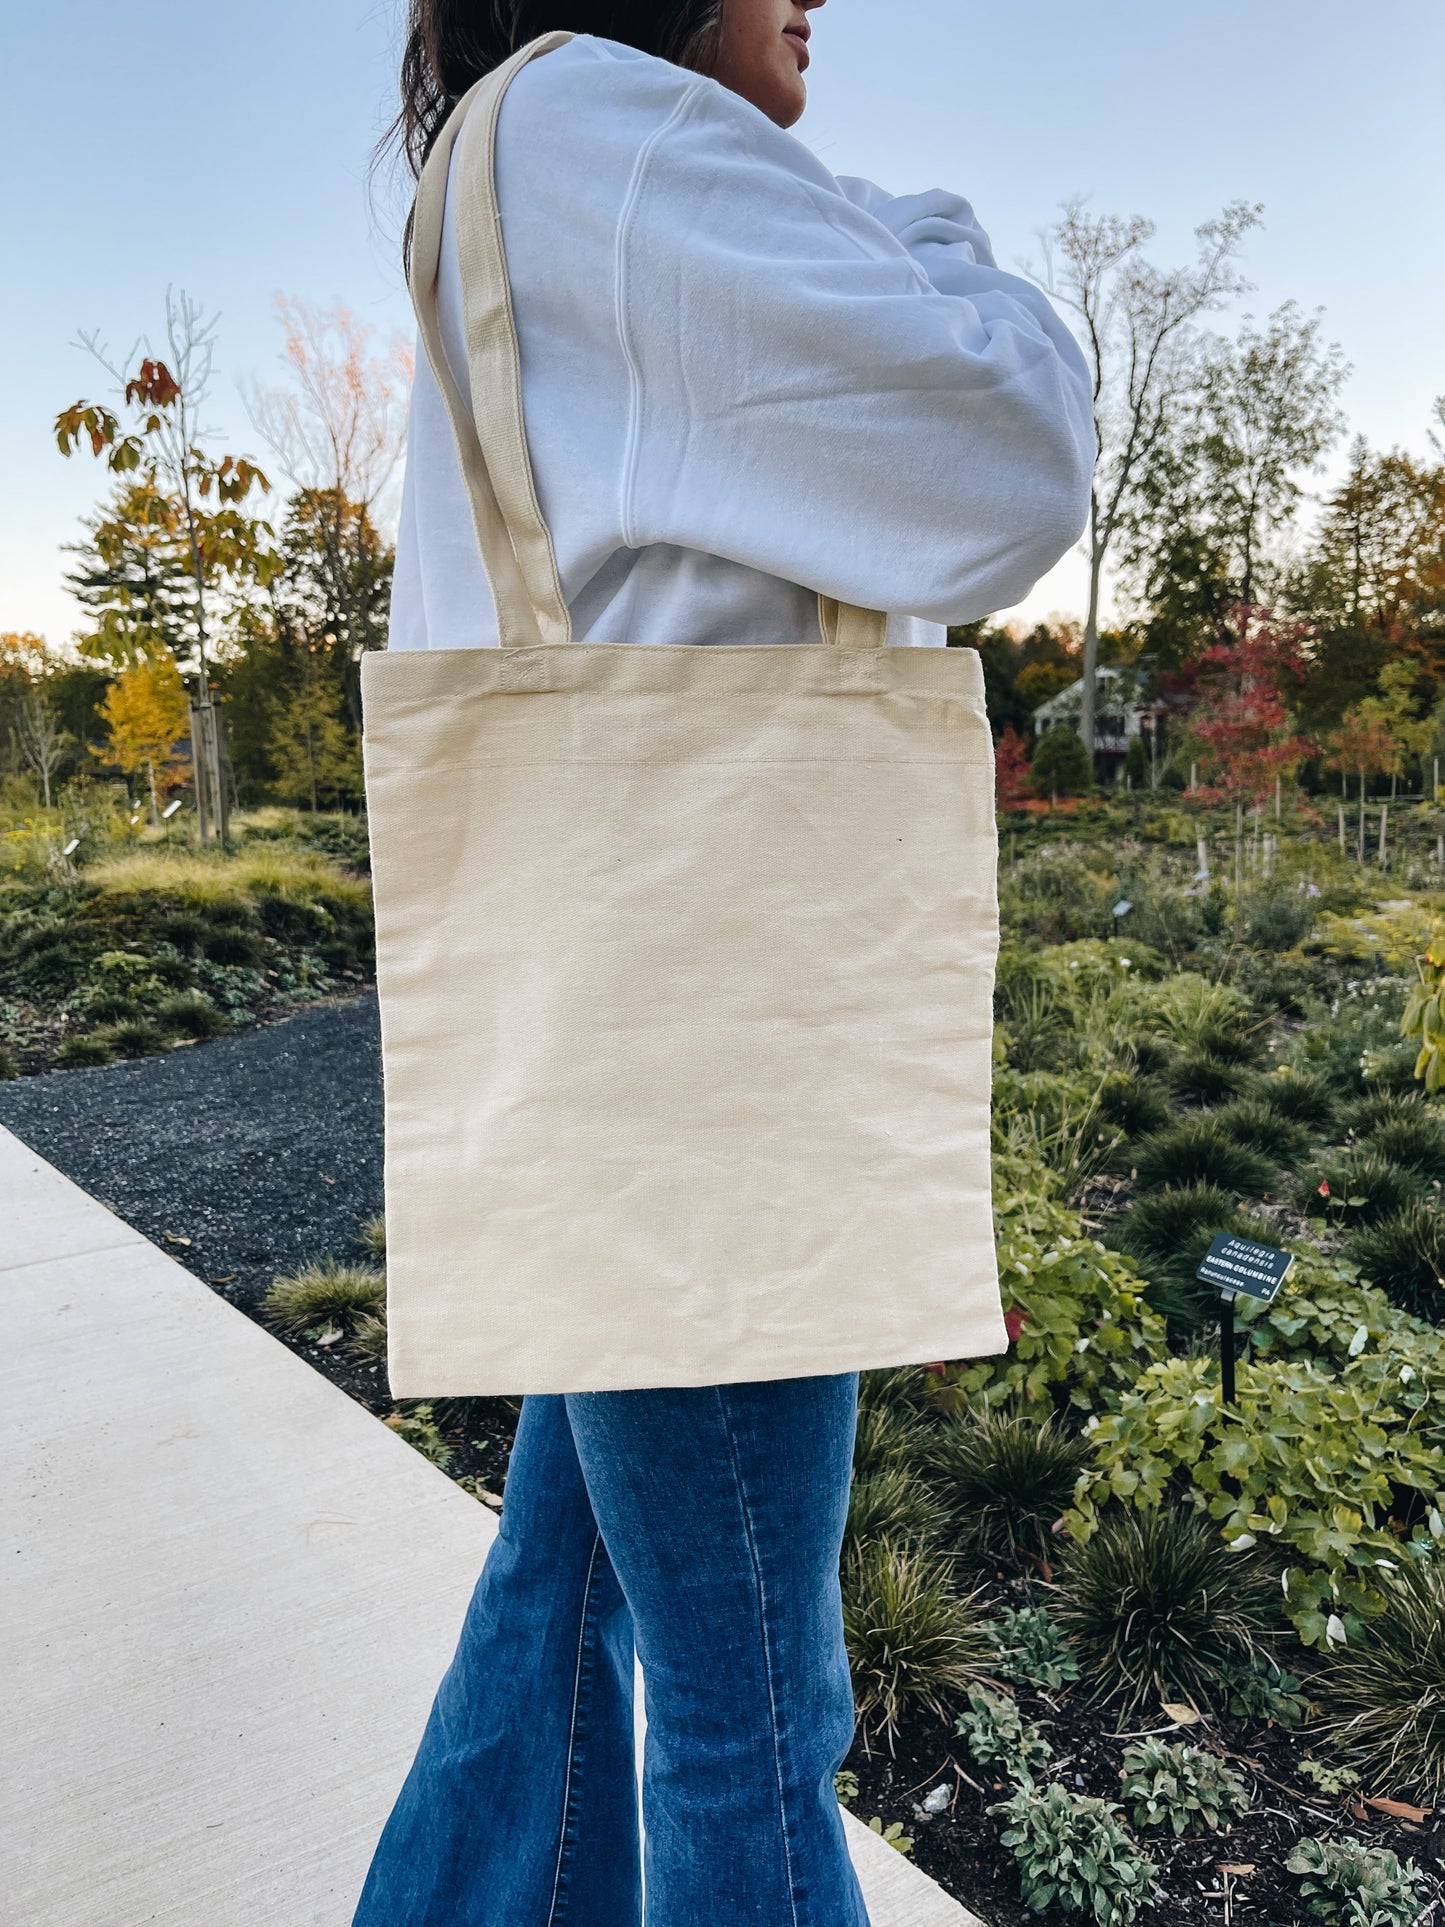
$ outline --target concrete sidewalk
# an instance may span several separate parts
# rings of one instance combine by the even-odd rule
[[[405,1771],[496,1523],[491,1514],[334,1387],[3,1130],[0,1134],[0,1478],[5,1569],[0,1645],[7,1657],[0,1865],[5,1920],[31,1927],[346,1927],[374,1841]],[[969,1927],[972,1917],[867,1830],[850,1821],[850,1837],[875,1927]]]

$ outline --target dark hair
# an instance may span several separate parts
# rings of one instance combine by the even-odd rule
[[[543,33],[562,29],[609,38],[698,71],[707,71],[714,56],[723,0],[410,0],[401,74],[401,108],[381,145],[400,148],[413,174],[419,174],[453,105],[471,86],[516,51]]]

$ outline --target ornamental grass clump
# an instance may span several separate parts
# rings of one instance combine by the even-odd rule
[[[1150,1892],[1157,1870],[1138,1850],[1117,1817],[1118,1805],[1075,1793],[1055,1782],[1040,1792],[1024,1786],[1010,1798],[987,1809],[1005,1823],[1000,1843],[1011,1851],[1019,1868],[1023,1902],[1038,1914],[1056,1905],[1062,1912],[1083,1914],[1098,1927],[1131,1927]]]
[[[1311,1214],[1350,1224],[1369,1224],[1401,1211],[1423,1194],[1427,1183],[1419,1171],[1399,1165],[1367,1146],[1327,1153],[1301,1178],[1300,1203]]]
[[[1168,1826],[1176,1838],[1197,1833],[1227,1831],[1251,1806],[1247,1780],[1213,1754],[1187,1745],[1148,1740],[1127,1746],[1121,1764],[1122,1795],[1137,1829]]]
[[[1024,1718],[1012,1698],[979,1686],[970,1690],[968,1709],[956,1718],[954,1732],[963,1738],[970,1754],[979,1767],[999,1767],[1009,1779],[1020,1785],[1031,1785],[1053,1757],[1053,1749],[1040,1728]]]
[[[1252,1088],[1255,1079],[1245,1067],[1205,1051],[1190,1051],[1182,1054],[1170,1063],[1165,1074],[1172,1095],[1186,1105],[1205,1107],[1219,1105],[1241,1096]]]
[[[1153,1703],[1188,1704],[1204,1709],[1223,1697],[1225,1677],[1247,1665],[1275,1630],[1277,1586],[1244,1556],[1231,1553],[1207,1520],[1195,1512],[1175,1509],[1104,1513],[1091,1537],[1072,1551],[1061,1574],[1055,1616],[1080,1661],[1083,1679],[1097,1701],[1114,1702],[1128,1716]]]
[[[207,1040],[220,1035],[229,1028],[228,1019],[207,996],[198,992],[186,992],[167,999],[156,1008],[156,1022],[165,1032],[198,1040]]]
[[[1320,1133],[1328,1129],[1334,1120],[1336,1108],[1334,1095],[1325,1079],[1313,1073],[1289,1068],[1281,1069],[1259,1080],[1251,1093],[1255,1100],[1267,1104],[1280,1115]]]
[[[1412,1859],[1402,1862],[1392,1851],[1370,1848],[1354,1837],[1338,1841],[1302,1840],[1285,1861],[1289,1871],[1301,1878],[1300,1890],[1310,1915],[1328,1927],[1414,1927],[1426,1899],[1427,1877]]]
[[[936,1495],[906,1464],[884,1464],[854,1479],[850,1490],[845,1538],[849,1548],[860,1548],[882,1537],[925,1545],[934,1544],[949,1515]]]
[[[1087,1439],[1063,1429],[1053,1417],[1040,1420],[985,1408],[948,1419],[928,1441],[927,1474],[956,1525],[965,1548],[989,1558],[1024,1556],[1043,1563],[1051,1554],[1053,1530],[1071,1500],[1075,1485],[1091,1454]]]
[[[1396,1307],[1430,1323],[1445,1320],[1445,1211],[1417,1199],[1402,1209],[1356,1231],[1348,1242],[1348,1254],[1360,1271],[1382,1290]]]
[[[1401,1167],[1419,1172],[1431,1179],[1445,1175],[1445,1119],[1437,1106],[1416,1102],[1403,1105],[1398,1114],[1381,1122],[1369,1137],[1369,1149]]]
[[[1143,1140],[1133,1158],[1141,1187],[1184,1186],[1194,1184],[1212,1185],[1237,1195],[1262,1193],[1270,1187],[1274,1176],[1274,1162],[1250,1146],[1237,1140],[1213,1118],[1189,1119]]]
[[[384,1318],[386,1293],[385,1274],[372,1266],[343,1264],[331,1258],[305,1266],[293,1275],[278,1277],[268,1289],[262,1303],[263,1318],[276,1329],[297,1336],[315,1327],[339,1326],[342,1332],[354,1332],[363,1317]]]
[[[1159,1085],[1143,1077],[1114,1072],[1103,1080],[1098,1093],[1098,1112],[1102,1121],[1121,1130],[1130,1138],[1143,1137],[1167,1127],[1173,1117],[1173,1110],[1168,1098]]]
[[[891,1736],[903,1712],[916,1704],[942,1717],[987,1670],[991,1650],[981,1630],[974,1600],[954,1591],[947,1562],[913,1544],[884,1538],[850,1550],[842,1565],[843,1617],[859,1721]]]
[[[1194,1275],[1213,1238],[1224,1230],[1240,1236],[1253,1236],[1251,1221],[1240,1211],[1231,1193],[1212,1183],[1169,1185],[1140,1197],[1110,1228],[1109,1241],[1130,1254],[1150,1281],[1150,1299],[1174,1335],[1195,1334],[1216,1311],[1217,1300],[1212,1288],[1201,1284]]]
[[[1445,1566],[1437,1561],[1403,1564],[1385,1587],[1386,1609],[1332,1656],[1323,1690],[1335,1735],[1377,1793],[1411,1793],[1421,1804],[1439,1806],[1445,1799]]]
[[[1273,1106],[1255,1096],[1229,1103],[1215,1114],[1214,1121],[1218,1128],[1237,1141],[1250,1147],[1277,1163],[1293,1163],[1311,1147],[1312,1135],[1306,1127],[1282,1116]]]

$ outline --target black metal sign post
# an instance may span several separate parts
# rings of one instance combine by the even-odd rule
[[[1224,1404],[1233,1404],[1236,1393],[1234,1304],[1240,1294],[1268,1304],[1276,1297],[1294,1260],[1293,1254],[1223,1233],[1214,1239],[1195,1274],[1198,1280],[1218,1287],[1221,1295],[1221,1391]]]

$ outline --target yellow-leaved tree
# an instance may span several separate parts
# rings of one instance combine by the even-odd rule
[[[92,752],[131,776],[144,772],[148,784],[152,821],[159,821],[160,796],[191,779],[191,762],[176,753],[176,745],[189,728],[187,697],[174,657],[168,653],[138,662],[120,674],[99,706],[109,731],[109,744]]]

